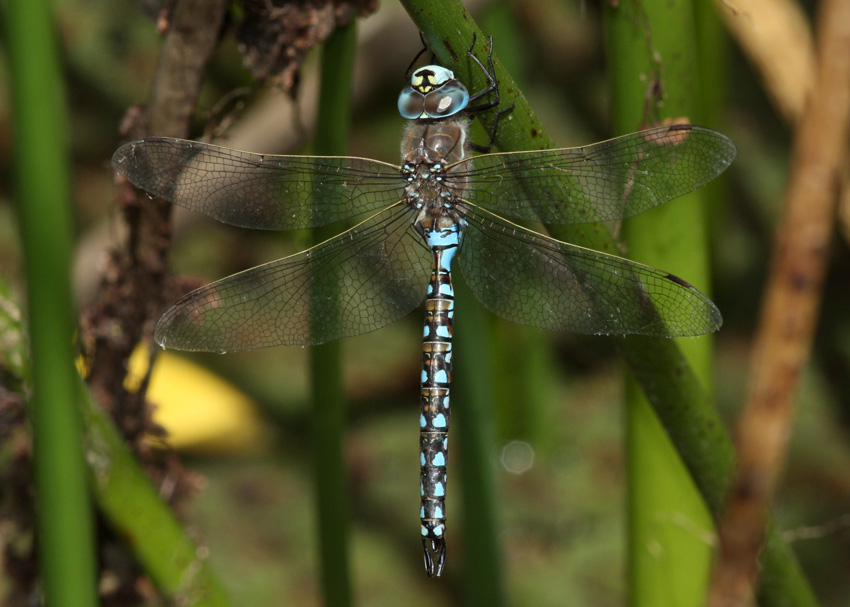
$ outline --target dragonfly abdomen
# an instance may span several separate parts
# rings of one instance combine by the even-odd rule
[[[450,385],[452,369],[452,345],[454,296],[449,265],[457,250],[459,237],[458,224],[445,229],[425,232],[425,236],[433,255],[433,264],[426,301],[426,315],[424,327],[420,407],[420,459],[421,529],[426,570],[430,576],[440,576],[445,556],[445,522],[446,468],[448,456],[448,436],[450,416]]]

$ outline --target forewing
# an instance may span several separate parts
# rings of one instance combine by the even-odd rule
[[[373,160],[354,157],[326,157],[262,155],[186,140],[167,138],[148,138],[123,145],[112,157],[113,169],[141,189],[185,208],[205,214],[227,224],[250,228],[287,230],[326,225],[361,213],[374,212],[400,200],[403,196],[404,183],[396,166]]]
[[[717,330],[722,322],[720,312],[710,299],[688,283],[665,272],[621,258],[555,240],[506,221],[481,209],[464,204],[461,210],[467,225],[463,233],[459,255],[460,268],[473,293],[486,308],[512,322],[552,330],[560,330],[583,334],[640,335],[667,337],[699,335]]]
[[[179,300],[164,313],[155,328],[155,338],[163,347],[195,351],[226,352],[282,345],[312,345],[376,330],[406,315],[424,300],[430,269],[430,255],[421,238],[412,227],[411,210],[399,203],[349,230],[304,252],[241,272],[195,290]]]
[[[513,218],[560,224],[574,224],[613,220],[632,216],[699,188],[724,171],[735,158],[736,148],[730,139],[721,133],[690,125],[671,125],[649,129],[585,147],[481,155],[471,157],[447,168],[446,182],[456,187],[463,198],[490,211]]]

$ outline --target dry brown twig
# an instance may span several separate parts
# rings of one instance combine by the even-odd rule
[[[728,509],[720,525],[720,550],[709,594],[708,607],[741,607],[752,603],[754,582],[758,572],[758,557],[771,502],[784,462],[793,414],[793,400],[801,370],[807,362],[819,310],[837,204],[848,155],[850,131],[850,4],[844,0],[823,0],[818,15],[818,59],[813,89],[809,95],[795,135],[784,207],[776,239],[754,350],[748,398],[740,418],[736,438],[739,461]]]
[[[167,255],[170,238],[170,205],[161,200],[152,200],[137,192],[125,180],[118,180],[118,200],[127,237],[119,247],[109,253],[96,300],[85,309],[82,320],[82,340],[86,351],[89,385],[95,400],[109,411],[132,448],[144,456],[150,456],[150,445],[141,440],[148,433],[158,433],[145,402],[145,390],[129,388],[125,385],[131,353],[149,332],[149,322],[160,309],[167,267]],[[144,108],[133,108],[128,112],[122,131],[130,139],[152,134],[183,137],[188,135],[206,65],[218,42],[228,1],[183,0],[173,5],[173,11],[162,19],[166,29],[148,101]],[[173,489],[167,499],[172,506],[178,505],[194,491],[195,479],[181,471],[172,455],[161,455],[153,465],[150,457],[143,457],[148,472],[161,487],[168,480]],[[100,565],[116,583],[109,597],[128,596],[144,591],[137,571],[113,566],[107,559]],[[115,540],[105,533],[99,540],[108,549]]]
[[[170,204],[160,200],[150,200],[137,192],[126,181],[120,180],[118,197],[128,232],[127,240],[121,248],[110,254],[98,298],[86,311],[83,322],[89,369],[89,384],[96,399],[111,411],[116,421],[132,444],[149,429],[145,409],[143,391],[131,392],[124,388],[128,359],[135,346],[142,341],[144,328],[161,306],[157,295],[162,293],[167,266],[166,259],[170,236]],[[228,3],[222,0],[185,0],[176,4],[169,20],[148,101],[145,108],[129,112],[122,131],[132,139],[151,134],[179,137],[187,137],[207,62],[217,44]]]

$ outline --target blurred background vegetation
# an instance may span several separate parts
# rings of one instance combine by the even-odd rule
[[[529,331],[544,352],[479,352],[495,369],[493,412],[497,442],[490,455],[497,467],[498,525],[509,605],[624,605],[626,592],[622,365],[607,339]],[[197,495],[183,503],[182,515],[237,605],[314,605],[322,602],[317,581],[314,498],[311,486],[307,351],[296,347],[227,355],[162,355],[147,394],[193,477]],[[461,604],[462,568],[449,565],[441,584],[423,576],[418,531],[417,405],[422,314],[414,314],[378,332],[342,341],[343,383],[348,404],[344,450],[352,520],[351,560],[354,595],[361,605]],[[55,3],[68,90],[76,249],[73,280],[79,310],[95,299],[106,251],[123,239],[109,159],[120,143],[119,126],[128,108],[146,99],[161,40],[154,27],[159,5],[98,0],[65,0]],[[775,519],[794,549],[822,604],[839,607],[850,601],[850,347],[850,259],[846,224],[836,237],[813,355],[801,386],[787,471],[774,506]],[[711,126],[728,134],[738,146],[738,157],[726,176],[726,197],[710,210],[714,298],[725,319],[716,339],[715,399],[719,410],[731,426],[742,402],[750,348],[788,166],[790,133],[745,59],[731,42],[720,90],[724,117]],[[595,4],[542,0],[532,2],[466,2],[483,29],[495,37],[497,50],[558,146],[581,145],[611,137],[610,108],[600,9]],[[315,117],[318,57],[309,55],[290,95],[269,87],[256,90],[232,36],[225,36],[207,72],[193,138],[230,125],[225,145],[258,152],[310,154]],[[408,64],[421,47],[415,26],[397,3],[385,0],[375,14],[359,22],[349,154],[396,162],[402,123],[395,108]],[[172,258],[174,271],[212,280],[305,248],[307,234],[281,235],[233,228],[176,210]],[[25,293],[10,181],[9,98],[0,91],[0,272],[20,301]],[[513,387],[505,376],[528,356],[547,378],[531,396]],[[461,554],[458,477],[450,472],[449,564]],[[489,318],[502,343],[527,330]],[[685,530],[710,543],[711,532],[680,522]],[[246,87],[251,93],[222,105],[221,100]],[[136,373],[144,374],[145,354]]]

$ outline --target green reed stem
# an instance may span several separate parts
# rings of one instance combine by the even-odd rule
[[[458,455],[461,482],[456,488],[460,490],[462,531],[464,539],[464,604],[473,607],[499,607],[505,604],[495,501],[494,435],[492,418],[493,378],[488,358],[493,342],[489,319],[484,310],[471,304],[473,297],[463,280],[455,280],[458,325],[459,329],[454,332],[452,404],[452,419],[457,448],[453,452]],[[447,568],[453,561],[450,541],[447,550]]]
[[[349,558],[349,514],[346,475],[342,449],[345,425],[345,397],[342,384],[341,343],[337,341],[310,348],[314,459],[320,557],[321,581],[326,606],[345,607],[352,603]],[[351,88],[356,38],[356,20],[335,31],[325,44],[321,65],[321,84],[315,142],[315,153],[322,155],[340,155],[345,154],[350,124]],[[313,229],[313,242],[317,244],[334,235],[338,230],[331,226]]]
[[[10,73],[10,91],[13,110],[15,194],[27,284],[27,311],[32,390],[29,405],[33,436],[39,576],[46,605],[97,605],[93,517],[88,491],[82,445],[81,421],[77,408],[77,378],[73,363],[73,310],[70,280],[70,261],[73,256],[69,166],[70,156],[63,76],[60,69],[59,50],[49,2],[42,0],[5,3],[5,41]]]
[[[671,598],[677,605],[697,607],[703,603],[713,554],[709,539],[713,532],[711,519],[688,473],[639,384],[630,374],[626,382],[626,457],[629,481],[628,501],[629,519],[628,557],[631,604],[637,607],[657,605]],[[607,39],[612,95],[614,133],[622,135],[666,118],[679,118],[703,125],[696,28],[691,0],[651,1],[639,5],[632,4],[606,11]],[[706,293],[710,285],[707,232],[704,209],[707,201],[707,190],[701,189],[650,212],[624,222],[624,234],[630,256],[683,277]],[[678,340],[678,346],[708,393],[712,384],[712,336]]]
[[[90,464],[89,472],[96,504],[104,519],[115,531],[117,536],[125,539],[127,547],[156,586],[171,603],[195,607],[228,607],[232,605],[219,578],[208,564],[206,554],[189,536],[169,506],[165,503],[109,418],[92,400],[86,388],[81,386],[81,404],[85,420],[87,453]]]

